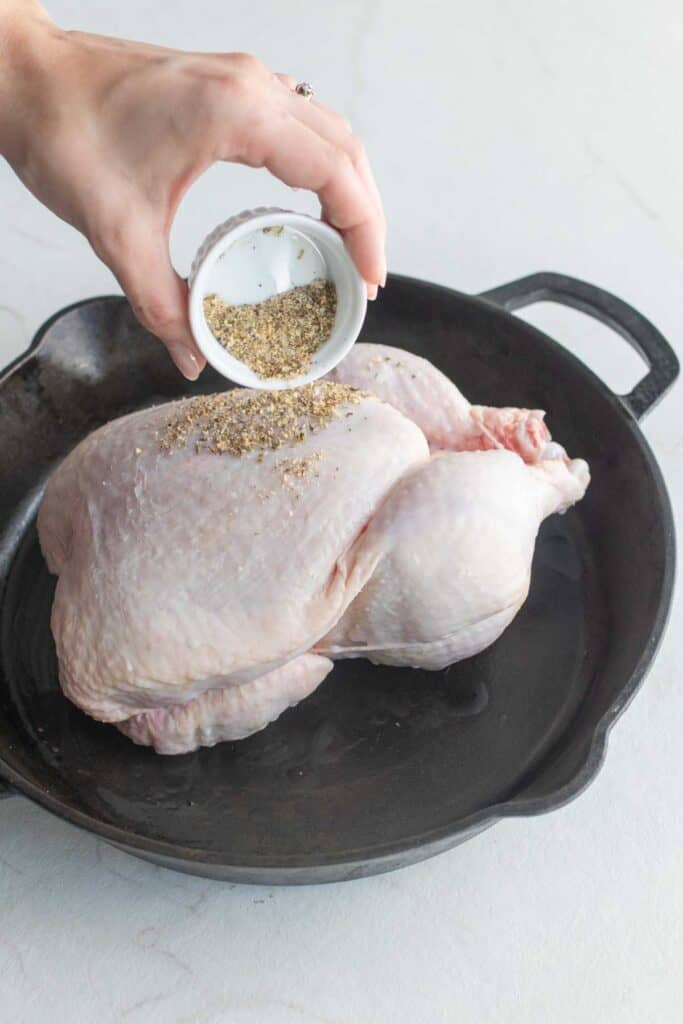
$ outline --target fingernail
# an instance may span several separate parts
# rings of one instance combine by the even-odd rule
[[[387,271],[385,270],[382,278],[380,282],[380,285],[383,289],[386,285],[387,277]]]
[[[184,345],[178,342],[169,342],[166,347],[174,363],[178,369],[187,380],[194,381],[199,377],[200,369],[196,358],[192,352]]]
[[[368,285],[367,294],[368,300],[373,301],[376,299],[378,292],[378,287],[375,283],[371,285]]]

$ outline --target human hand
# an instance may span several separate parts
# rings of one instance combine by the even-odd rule
[[[187,283],[174,271],[169,254],[169,235],[176,209],[189,186],[217,160],[267,168],[284,183],[318,193],[324,219],[340,231],[373,299],[385,279],[385,223],[382,205],[364,148],[340,114],[294,93],[294,79],[274,74],[250,54],[188,53],[127,41],[59,30],[34,0],[5,0],[0,3],[1,69],[0,136],[3,153],[28,188],[56,214],[79,229],[114,273],[141,323],[164,342],[177,367],[188,379],[196,379],[205,362],[192,337],[187,316]]]

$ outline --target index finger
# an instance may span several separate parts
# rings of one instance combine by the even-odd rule
[[[223,159],[240,162],[256,167],[265,167],[287,185],[314,191],[320,200],[323,218],[342,233],[349,251],[362,277],[371,285],[381,285],[385,275],[384,239],[381,215],[371,194],[348,153],[340,146],[323,137],[298,119],[273,97],[273,109],[265,100],[265,109],[255,109],[241,102],[238,115],[241,122],[239,131],[223,142],[220,155]],[[233,118],[238,111],[230,110]]]
[[[296,95],[296,80],[286,73],[278,73],[274,76],[284,88],[291,113],[315,132],[346,151],[351,158],[359,175],[378,210],[383,242],[386,234],[386,221],[382,202],[366,151],[359,139],[355,136],[349,123],[342,115],[313,98],[308,100]]]

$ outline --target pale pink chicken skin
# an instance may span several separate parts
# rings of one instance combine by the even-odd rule
[[[329,375],[329,379],[370,391],[402,412],[421,428],[432,448],[454,451],[482,451],[503,448],[517,452],[527,463],[536,461],[543,455],[551,435],[544,421],[545,411],[510,408],[494,408],[471,405],[451,380],[425,359],[393,347],[376,344],[357,343],[345,358]]]
[[[185,753],[203,746],[212,746],[219,742],[240,740],[264,728],[290,706],[294,706],[316,689],[333,668],[333,662],[327,658],[311,654],[304,654],[278,668],[247,683],[223,689],[210,689],[186,703],[141,713],[117,724],[119,729],[139,745],[152,745],[158,753],[169,754]]]
[[[583,468],[528,466],[512,451],[440,453],[408,473],[399,481],[347,557],[353,572],[368,580],[330,632],[314,649],[331,657],[366,657],[377,663],[438,669],[476,654],[495,640],[514,617],[528,594],[533,551],[539,525],[546,516],[580,499],[586,484]]]
[[[452,383],[424,359],[384,346],[357,344],[332,377],[375,393],[324,429],[297,446],[255,456],[196,454],[193,447],[161,454],[154,434],[168,418],[169,406],[146,410],[106,425],[79,445],[50,480],[39,516],[39,535],[50,569],[59,574],[52,621],[64,693],[94,717],[115,723],[136,742],[153,746],[159,753],[180,753],[254,733],[313,690],[330,671],[330,658],[366,656],[374,662],[436,669],[474,654],[493,642],[513,618],[527,595],[535,539],[541,519],[580,500],[588,483],[588,467],[552,442],[539,411],[473,408]],[[277,486],[277,461],[320,452],[316,473],[297,481],[294,490]]]
[[[319,434],[312,434],[295,446],[237,456],[195,452],[194,443],[167,453],[160,450],[159,439],[178,402],[138,412],[105,425],[78,444],[49,481],[38,517],[39,538],[50,569],[59,575],[52,616],[62,687],[69,698],[99,720],[118,722],[150,709],[184,703],[206,690],[246,683],[307,652],[338,620],[354,594],[337,565],[404,471],[430,457],[423,433],[391,406],[369,396],[346,410]],[[310,476],[284,485],[280,466],[287,458],[312,456],[324,451]]]

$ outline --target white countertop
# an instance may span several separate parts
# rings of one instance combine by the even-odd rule
[[[644,688],[611,735],[606,765],[588,791],[566,808],[540,818],[505,822],[449,853],[394,874],[319,888],[266,889],[226,885],[156,869],[110,848],[20,798],[0,803],[0,1022],[248,1024],[451,1024],[637,1024],[680,1020],[680,964],[683,945],[683,773],[681,769],[683,625],[679,600],[660,654]],[[680,106],[683,89],[683,21],[678,0],[626,0],[393,2],[319,4],[157,0],[54,0],[48,7],[61,24],[189,48],[251,50],[275,68],[313,82],[320,96],[344,111],[370,151],[388,211],[390,268],[474,292],[537,270],[558,270],[605,286],[643,311],[677,347],[683,334],[683,148]],[[118,289],[78,235],[42,208],[3,167],[0,171],[0,365],[21,351],[44,318],[71,301]],[[178,266],[184,272],[205,232],[232,212],[265,202],[316,210],[314,202],[251,170],[218,166],[196,186],[181,208],[173,237]],[[578,353],[614,387],[627,391],[643,371],[623,340],[575,312],[538,306],[529,317]],[[644,428],[664,471],[675,507],[683,497],[683,420],[679,388],[650,416]]]

